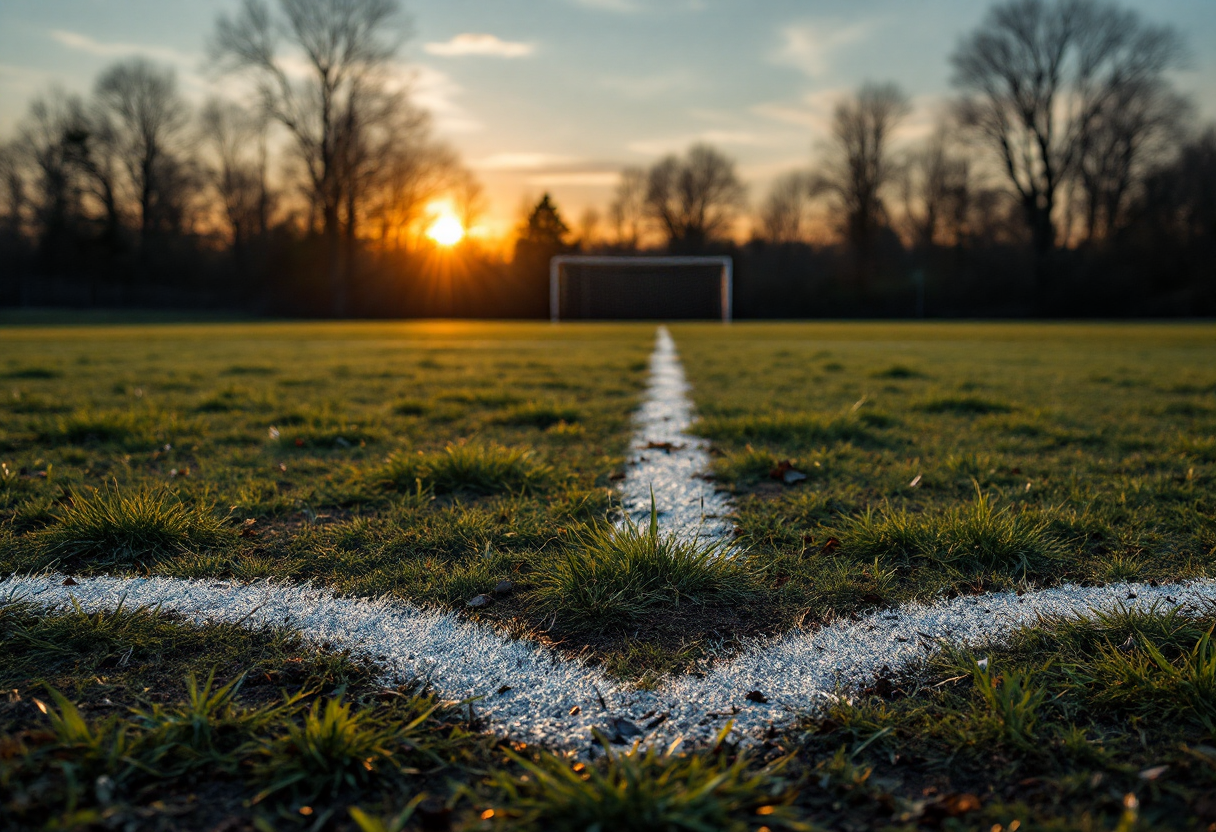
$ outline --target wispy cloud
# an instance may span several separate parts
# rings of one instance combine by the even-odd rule
[[[477,169],[491,171],[531,171],[568,165],[576,163],[577,158],[541,152],[503,152],[494,154],[474,162],[472,166]]]
[[[621,166],[618,162],[588,160],[575,157],[544,152],[504,152],[490,155],[472,163],[474,169],[487,173],[513,174],[522,175],[527,184],[540,187],[562,186],[613,187],[619,180]]]
[[[483,129],[484,125],[470,114],[458,100],[464,89],[445,73],[425,65],[414,65],[407,68],[403,67],[402,72],[407,79],[408,87],[414,103],[430,111],[439,130],[446,133],[473,133]]]
[[[505,41],[494,35],[482,33],[461,33],[444,42],[431,42],[424,45],[424,50],[430,54],[446,57],[476,56],[506,58],[517,58],[529,56],[535,51],[535,46],[529,43]]]
[[[600,82],[603,87],[633,99],[647,99],[657,97],[672,92],[687,90],[695,85],[695,75],[687,69],[677,69],[665,73],[643,76],[610,76],[602,78]]]
[[[828,129],[835,104],[850,91],[844,88],[820,89],[804,96],[796,102],[765,102],[751,107],[751,112],[772,120],[808,129],[812,131],[824,131]]]
[[[197,60],[197,56],[189,55],[170,48],[141,44],[117,42],[103,42],[82,34],[65,30],[54,29],[49,31],[51,39],[63,46],[73,50],[101,57],[115,57],[138,56],[184,65],[193,65]]]
[[[574,186],[583,187],[615,187],[620,181],[620,171],[585,170],[585,171],[550,172],[533,175],[527,178],[527,183],[532,186],[541,187]]]
[[[632,152],[650,156],[683,151],[693,144],[702,142],[717,145],[744,147],[763,147],[783,143],[786,137],[741,130],[707,130],[700,133],[631,142],[626,146]]]
[[[835,21],[821,21],[789,25],[781,31],[781,44],[772,58],[778,63],[794,66],[810,77],[817,78],[829,72],[832,55],[842,48],[862,41],[872,32],[876,24],[873,20],[845,25]]]
[[[621,13],[635,13],[642,10],[641,5],[633,0],[571,0],[577,5],[595,9]]]
[[[60,79],[57,73],[32,67],[0,64],[0,85],[6,86],[24,93],[30,93],[47,86]]]

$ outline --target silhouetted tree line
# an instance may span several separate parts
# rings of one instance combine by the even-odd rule
[[[912,109],[905,94],[893,83],[868,83],[836,104],[827,141],[810,167],[778,177],[752,217],[752,241],[739,247],[725,242],[743,210],[742,190],[730,160],[709,146],[694,146],[684,158],[670,156],[649,169],[626,170],[608,211],[611,229],[605,239],[584,237],[584,247],[619,250],[730,251],[736,258],[736,310],[741,316],[901,315],[1216,315],[1216,128],[1194,129],[1190,102],[1171,87],[1167,73],[1181,64],[1185,54],[1179,33],[1099,0],[1010,0],[993,7],[979,28],[962,39],[951,57],[957,96],[931,136],[909,147],[896,141],[899,128]]]
[[[220,17],[208,45],[214,72],[243,92],[242,103],[216,98],[194,112],[181,95],[172,71],[139,58],[104,69],[88,97],[52,90],[34,100],[15,138],[0,147],[0,305],[222,307],[295,315],[539,317],[547,313],[548,259],[563,251],[730,253],[736,258],[736,314],[757,317],[835,316],[1216,315],[1216,128],[1196,128],[1191,104],[1168,80],[1186,56],[1180,34],[1102,0],[1007,0],[993,7],[979,27],[961,39],[951,57],[957,94],[927,139],[900,140],[911,102],[894,83],[868,83],[836,103],[827,137],[806,168],[781,175],[753,209],[731,158],[703,143],[644,168],[626,168],[605,213],[589,208],[571,230],[548,194],[521,219],[509,260],[468,241],[447,252],[424,239],[427,204],[445,195],[468,228],[485,208],[480,186],[449,147],[434,136],[428,114],[411,101],[395,60],[409,29],[395,0],[244,0],[235,15]]]

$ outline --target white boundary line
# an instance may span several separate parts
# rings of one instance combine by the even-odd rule
[[[137,607],[158,607],[200,624],[225,622],[296,629],[311,643],[347,651],[379,664],[386,685],[423,679],[447,699],[479,698],[475,707],[497,733],[557,748],[583,747],[596,726],[612,734],[610,719],[625,719],[647,731],[647,739],[665,742],[680,736],[697,743],[712,738],[730,718],[742,738],[758,737],[771,726],[784,726],[846,689],[914,664],[942,643],[978,647],[1003,641],[1015,629],[1050,618],[1118,607],[1177,609],[1189,614],[1216,603],[1216,580],[1161,586],[1130,584],[1083,588],[1071,585],[1019,595],[1008,593],[959,598],[931,605],[912,604],[761,642],[700,677],[679,676],[653,691],[639,691],[609,679],[598,669],[528,642],[516,640],[450,613],[385,600],[342,597],[310,585],[161,578],[82,577],[68,587],[62,574],[43,574],[0,581],[0,605],[21,601],[46,609],[65,609],[75,602],[88,612]],[[647,398],[635,417],[635,455],[622,486],[625,509],[641,523],[649,513],[652,486],[664,532],[717,539],[731,535],[728,501],[700,476],[708,467],[707,443],[686,433],[693,419],[687,384],[669,332],[659,327]],[[644,447],[650,443],[671,443],[671,451]],[[760,704],[746,698],[752,690],[769,701]]]
[[[832,624],[815,631],[799,630],[753,647],[701,677],[681,676],[652,691],[638,691],[616,683],[595,668],[446,613],[386,601],[339,597],[314,587],[259,582],[250,584],[164,578],[81,578],[67,587],[63,575],[14,576],[1,583],[0,605],[22,600],[43,609],[65,609],[77,601],[86,612],[153,606],[199,624],[224,622],[298,629],[310,643],[353,652],[380,665],[386,685],[425,679],[440,696],[455,700],[481,696],[475,707],[496,733],[556,748],[584,747],[594,726],[606,730],[611,718],[624,718],[643,728],[663,714],[665,719],[648,733],[648,739],[665,742],[679,735],[695,743],[708,740],[731,718],[742,738],[760,737],[770,726],[780,727],[880,673],[897,673],[924,658],[941,643],[978,647],[1001,643],[1013,630],[1051,618],[1125,606],[1141,609],[1179,610],[1191,615],[1216,603],[1216,580],[1160,586],[1123,584],[1100,587],[1069,586],[1032,592],[963,597],[932,605],[911,604]],[[760,691],[769,701],[765,705],[746,700],[750,691]]]
[[[693,406],[687,394],[690,388],[669,331],[663,325],[657,329],[655,348],[650,359],[650,378],[646,398],[634,416],[633,449],[621,487],[623,507],[633,520],[644,527],[648,521],[653,493],[661,530],[685,538],[697,537],[705,541],[731,539],[735,528],[727,517],[732,509],[727,497],[715,491],[713,484],[703,477],[709,470],[708,442],[687,432],[694,421]]]

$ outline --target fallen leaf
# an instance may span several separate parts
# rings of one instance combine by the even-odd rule
[[[77,581],[70,577],[67,577],[63,582],[62,586],[74,586],[79,585]]]
[[[257,537],[257,532],[254,527],[256,523],[256,519],[250,518],[244,521],[239,531],[239,536],[243,538],[253,538]]]
[[[578,715],[581,711],[581,706],[575,705],[568,712],[570,716]]]
[[[828,539],[823,546],[821,552],[824,554],[830,554],[839,548],[841,544],[839,540],[833,537]]]
[[[922,480],[922,475],[918,474],[913,478],[909,484],[909,487],[914,488],[918,487]]]
[[[764,694],[757,690],[749,691],[745,696],[745,699],[749,701],[761,704],[764,704],[768,702],[767,698]]]
[[[513,689],[511,686],[503,684],[496,692],[500,695],[507,692]]]
[[[609,475],[609,481],[618,481],[626,479],[626,474],[623,472],[615,472]]]
[[[669,441],[661,442],[650,441],[646,444],[645,449],[662,450],[667,453],[678,450],[682,450],[685,446],[681,445],[678,446]]]
[[[947,794],[924,807],[921,820],[923,825],[934,827],[941,827],[946,819],[960,816],[981,809],[981,803],[976,795],[967,793],[961,794]]]
[[[1168,769],[1169,765],[1159,765],[1142,770],[1139,774],[1140,778],[1147,781],[1157,781]]]
[[[293,441],[296,447],[302,447],[306,444],[302,438],[297,438]]]

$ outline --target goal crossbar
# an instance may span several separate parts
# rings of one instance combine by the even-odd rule
[[[565,265],[610,266],[625,268],[640,268],[650,266],[716,266],[720,268],[720,304],[722,321],[727,323],[732,320],[733,260],[728,256],[619,256],[597,255],[556,255],[550,259],[550,312],[551,322],[556,323],[560,320],[561,295],[560,290],[560,275]]]

